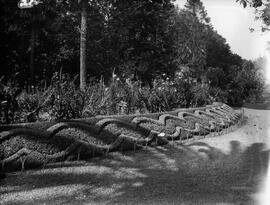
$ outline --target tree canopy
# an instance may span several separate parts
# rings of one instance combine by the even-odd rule
[[[236,75],[245,75],[243,68],[250,67],[245,64],[246,60],[233,53],[225,39],[213,28],[210,18],[201,0],[188,0],[183,9],[177,8],[171,0],[143,0],[139,1],[133,0],[128,1],[124,0],[86,0],[86,20],[87,32],[85,44],[85,55],[87,55],[85,66],[87,84],[95,79],[104,79],[105,84],[109,83],[114,75],[124,80],[128,78],[134,81],[140,80],[143,85],[153,86],[154,80],[158,78],[173,78],[179,74],[184,74],[186,79],[190,82],[206,82],[216,89],[220,89],[226,92],[232,92],[238,82]],[[82,32],[81,21],[81,8],[77,1],[61,0],[48,0],[30,9],[21,10],[17,6],[18,1],[0,0],[0,24],[2,25],[0,47],[0,60],[2,68],[0,72],[0,76],[5,76],[5,79],[14,78],[21,85],[37,84],[48,85],[52,82],[52,77],[55,72],[69,73],[72,77],[78,75],[80,68],[80,36]],[[261,3],[254,0],[250,5],[257,8],[268,5],[267,1]],[[266,26],[268,20],[261,15]],[[34,82],[30,82],[30,76],[34,76]],[[240,4],[247,5],[246,1],[242,0]]]
[[[248,6],[255,8],[256,13],[255,14],[255,18],[256,20],[260,20],[262,23],[261,30],[262,32],[270,30],[269,25],[270,27],[270,4],[269,0],[236,0],[236,2],[239,2],[245,8]]]

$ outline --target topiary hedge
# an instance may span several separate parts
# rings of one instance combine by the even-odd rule
[[[240,122],[242,118],[241,114],[235,111],[225,104],[217,103],[210,106],[188,109],[178,109],[168,112],[137,115],[122,115],[100,116],[90,118],[71,120],[58,122],[26,123],[0,126],[0,154],[1,170],[9,171],[40,166],[47,163],[68,160],[88,159],[99,155],[103,155],[109,152],[116,151],[134,150],[146,146],[157,146],[166,144],[171,140],[179,140],[184,141],[195,136],[204,136],[213,132],[219,132],[223,129],[236,124]]]

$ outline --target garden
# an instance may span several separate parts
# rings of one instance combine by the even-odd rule
[[[143,0],[139,1],[113,0],[81,0],[75,1],[63,0],[25,1],[0,0],[0,24],[2,25],[0,47],[0,204],[154,204],[164,204],[185,203],[194,204],[242,203],[251,202],[245,189],[240,195],[232,187],[243,183],[258,185],[253,180],[258,171],[259,178],[264,174],[267,164],[269,150],[264,149],[266,132],[268,124],[267,111],[257,111],[241,107],[248,104],[253,105],[263,100],[267,88],[265,76],[267,60],[264,56],[250,60],[235,54],[225,38],[215,29],[204,5],[204,0],[187,0],[184,7],[179,8],[174,0]],[[237,2],[245,8],[249,6],[257,10],[264,4],[262,12],[257,14],[256,18],[261,21],[262,32],[267,31],[269,24],[265,8],[270,7],[270,3],[258,0],[247,1],[241,0]],[[258,167],[257,171],[249,171],[254,167]]]

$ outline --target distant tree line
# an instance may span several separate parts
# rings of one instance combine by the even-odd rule
[[[88,85],[101,80],[108,87],[115,75],[122,81],[128,79],[133,82],[140,82],[140,86],[148,86],[153,89],[156,79],[171,80],[177,77],[188,84],[190,89],[201,94],[196,87],[203,87],[205,83],[210,89],[210,94],[204,97],[215,96],[230,104],[236,104],[247,99],[258,97],[263,87],[262,76],[258,71],[262,69],[263,63],[257,63],[243,59],[238,55],[233,53],[226,41],[213,27],[201,0],[188,0],[184,9],[178,9],[171,0],[82,0],[78,1],[66,0],[48,0],[30,9],[18,9],[16,0],[0,0],[0,23],[1,27],[0,54],[1,70],[0,68],[1,83],[5,84],[12,79],[21,88],[29,86],[38,86],[45,89],[53,83],[52,79],[55,73],[66,73],[74,77],[84,70],[81,74]],[[74,80],[75,85],[79,86],[80,80]]]

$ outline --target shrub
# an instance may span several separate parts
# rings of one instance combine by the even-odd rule
[[[224,90],[220,89],[222,88],[216,87],[209,87],[210,100],[214,102],[214,101],[216,102],[220,102],[227,103],[228,99],[228,91]]]
[[[45,91],[41,91],[38,87],[31,89],[32,92],[21,91],[15,82],[10,81],[3,83],[0,79],[0,95],[1,99],[0,110],[1,123],[27,122],[56,120],[86,117],[92,117],[98,115],[103,115],[164,112],[181,107],[196,107],[210,104],[215,101],[220,101],[235,106],[241,106],[245,100],[255,102],[260,95],[263,89],[263,85],[253,68],[247,64],[250,72],[248,72],[244,69],[236,70],[230,83],[222,88],[218,87],[220,83],[212,83],[211,86],[207,84],[195,83],[188,73],[184,75],[177,75],[173,78],[168,78],[165,74],[153,80],[151,87],[147,85],[142,86],[142,82],[130,79],[121,80],[115,74],[107,85],[101,80],[97,82],[92,81],[88,86],[85,92],[81,92],[78,85],[76,75],[73,79],[69,74],[54,73],[52,79],[51,84]],[[220,78],[215,81],[219,82]]]
[[[11,79],[6,83],[3,82],[3,78],[4,80],[3,76],[0,80],[0,122],[1,124],[5,123],[6,124],[13,123],[15,120],[15,113],[18,108],[18,104],[16,98],[19,94],[20,94],[21,90],[16,82]]]
[[[204,85],[199,83],[197,84],[195,84],[191,89],[192,94],[193,98],[192,101],[192,105],[195,107],[203,106],[209,104],[210,104],[214,101],[211,98],[209,90],[210,89],[208,85]]]
[[[85,102],[85,94],[79,90],[75,84],[76,77],[72,79],[69,74],[64,74],[58,75],[60,74],[56,73],[53,75],[51,89],[50,87],[52,93],[50,102],[52,109],[50,115],[51,115],[53,119],[63,119],[78,118],[82,116],[82,114]]]
[[[92,84],[87,87],[85,94],[85,103],[83,108],[82,115],[84,117],[91,117],[97,115],[106,115],[107,113],[107,109],[109,101],[108,89],[103,82],[104,81],[101,81],[97,84]]]

